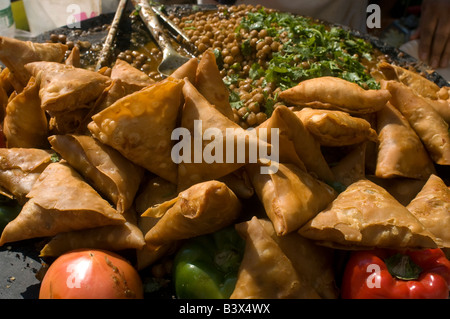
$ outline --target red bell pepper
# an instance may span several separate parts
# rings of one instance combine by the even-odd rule
[[[341,289],[341,298],[346,299],[448,299],[450,286],[450,262],[441,249],[408,250],[400,253],[388,250],[354,251],[345,267]]]

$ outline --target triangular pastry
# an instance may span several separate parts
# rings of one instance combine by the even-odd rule
[[[47,150],[31,148],[0,148],[0,187],[4,193],[10,197],[14,197],[19,203],[23,204],[28,200],[26,196],[30,191],[40,175],[49,164],[52,163],[52,155],[55,153],[51,150]]]
[[[368,180],[359,180],[351,185],[343,192],[324,210],[317,215],[299,230],[300,235],[325,245],[337,248],[353,249],[382,248],[433,248],[437,246],[434,235],[427,230],[421,222],[383,188]]]
[[[203,53],[197,68],[196,75],[195,86],[197,89],[208,101],[211,104],[224,115],[231,120],[234,121],[234,114],[229,101],[229,96],[230,94],[228,89],[224,82],[217,65],[215,56],[213,50],[208,50]]]
[[[160,218],[157,222],[145,235],[145,239],[148,245],[155,248],[176,241],[193,237],[204,234],[211,233],[227,226],[237,219],[241,211],[241,203],[234,193],[223,183],[218,181],[208,181],[194,185],[186,190],[179,193],[177,197],[171,200],[156,206],[151,207],[142,214],[142,217]]]
[[[92,137],[81,135],[55,135],[49,137],[50,144],[55,151],[84,177],[85,180],[95,189],[113,204],[118,212],[122,213],[128,210],[132,205],[136,194],[139,188],[144,171],[141,167],[136,165],[121,155],[118,151],[107,145],[101,143]]]
[[[352,145],[368,141],[378,142],[377,132],[373,129],[368,121],[362,118],[352,116],[346,112],[329,110],[320,110],[308,108],[303,108],[302,110],[294,112],[301,120],[305,126],[318,141],[322,146],[336,147]]]
[[[428,153],[417,135],[401,112],[395,108],[388,102],[385,107],[377,113],[377,129],[379,136],[379,141],[375,175],[382,178],[403,177],[407,178],[426,179],[432,174],[436,172],[432,161]]]
[[[444,248],[450,248],[450,189],[441,178],[433,174],[429,178],[421,190],[411,202],[407,205],[407,209],[422,222],[425,227],[438,238],[442,240]]]
[[[171,155],[173,144],[171,137],[173,131],[176,127],[180,108],[182,104],[182,93],[183,81],[169,77],[144,89],[121,98],[108,108],[94,115],[88,127],[95,138],[119,151],[125,157],[132,162],[143,167],[149,171],[175,184],[177,183],[177,166],[172,159]]]
[[[68,46],[60,43],[40,43],[28,41],[22,41],[14,38],[4,37],[0,37],[0,59],[11,72],[18,81],[25,87],[30,77],[30,73],[23,67],[28,63],[38,61],[42,61],[63,62]]]
[[[362,88],[357,84],[337,77],[324,76],[316,78],[305,80],[295,86],[280,93],[279,98],[289,104],[289,106],[295,106],[338,110],[354,114],[365,114],[375,112],[382,108],[391,97],[389,91],[385,89],[375,90],[366,90]]]
[[[292,164],[280,164],[277,172],[273,174],[261,174],[258,164],[249,164],[245,167],[249,173],[249,176],[257,194],[265,209],[266,213],[272,222],[278,235],[284,235],[297,230],[309,220],[321,211],[327,207],[330,202],[334,200],[337,194],[330,186],[312,176],[308,173]]]
[[[126,220],[123,224],[117,225],[111,225],[74,231],[60,233],[53,237],[40,251],[40,257],[46,257],[51,256],[56,257],[71,250],[88,248],[93,249],[102,249],[112,251],[121,251],[127,249],[141,249],[145,244],[143,233],[137,226],[135,212],[132,210],[124,213]]]
[[[86,105],[96,100],[111,82],[110,78],[93,71],[55,62],[45,62],[41,61],[26,64],[25,67],[33,77],[41,76],[40,90],[39,94],[41,99],[41,107],[51,114],[53,112],[66,112],[75,110],[81,108],[86,108]]]
[[[13,242],[33,238],[53,236],[59,233],[102,226],[124,224],[125,218],[114,209],[91,187],[87,184],[75,170],[65,163],[58,162],[51,164],[43,171],[27,196],[28,200],[17,217],[5,226],[0,241],[0,246],[7,242]]]
[[[22,92],[16,95],[6,106],[6,114],[3,123],[3,128],[7,143],[8,148],[48,148],[48,121],[45,112],[41,107],[41,101],[39,96],[40,80],[32,77]]]
[[[258,132],[260,128],[279,128],[280,144],[279,150],[280,156],[279,162],[296,164],[298,167],[303,168],[323,181],[329,182],[334,180],[333,174],[321,151],[321,147],[318,140],[309,132],[302,122],[293,111],[280,104],[274,111],[270,118],[257,127]],[[291,144],[298,158],[302,163],[298,164],[293,158],[296,158],[290,154]]]
[[[412,89],[401,83],[394,81],[386,81],[381,84],[391,92],[392,96],[390,103],[402,113],[421,140],[434,162],[440,165],[450,165],[450,141],[449,126],[445,121],[424,98],[416,94]]]
[[[246,242],[244,254],[239,270],[236,285],[230,299],[320,299],[321,297],[311,284],[311,281],[306,278],[307,274],[302,274],[298,273],[293,262],[289,258],[263,225],[265,222],[253,217],[250,221],[242,223],[236,225],[236,229]]]

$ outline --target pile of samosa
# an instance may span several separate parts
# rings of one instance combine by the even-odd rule
[[[167,78],[158,82],[121,60],[98,71],[80,68],[76,48],[69,54],[67,46],[57,43],[32,43],[0,36],[0,59],[6,67],[0,73],[1,118],[7,147],[0,150],[0,188],[3,195],[16,199],[24,206],[19,215],[6,226],[0,237],[0,244],[35,238],[47,239],[40,256],[58,256],[74,248],[98,248],[119,251],[133,248],[136,252],[137,268],[142,269],[175,252],[182,240],[213,232],[233,224],[247,243],[233,298],[338,298],[333,267],[334,251],[373,248],[414,249],[450,246],[450,190],[445,180],[438,176],[436,167],[450,165],[450,140],[449,131],[450,109],[449,88],[442,88],[412,71],[386,63],[380,64],[374,75],[381,85],[380,90],[365,90],[353,83],[335,77],[324,77],[302,81],[296,86],[280,93],[279,98],[284,104],[276,108],[270,118],[252,131],[243,129],[233,121],[233,111],[229,101],[229,92],[222,79],[212,51],[205,51],[199,59],[193,58]],[[190,149],[183,149],[193,159],[177,163],[173,160],[174,130],[182,128],[193,136],[198,128],[197,121],[201,121],[201,134],[211,128],[220,133],[214,137],[226,139],[226,129],[232,129],[249,147],[252,142],[278,153],[277,171],[264,174],[261,169],[274,163],[246,156],[240,161],[226,161],[225,157],[211,163],[195,156],[211,147],[211,140],[204,139]],[[242,202],[253,197],[259,198],[262,210],[246,211]],[[260,136],[277,128],[278,138],[276,145],[272,136]],[[235,156],[239,150],[238,145],[232,145]]]

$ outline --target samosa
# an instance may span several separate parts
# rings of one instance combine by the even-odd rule
[[[8,242],[13,242],[27,239],[53,236],[59,233],[110,225],[119,225],[125,223],[125,218],[119,213],[91,187],[81,177],[75,170],[65,163],[61,162],[50,163],[41,174],[31,190],[27,195],[28,200],[17,217],[6,225],[0,239],[0,246]]]
[[[90,136],[78,135],[55,135],[49,137],[49,141],[55,151],[84,177],[87,182],[102,195],[113,203],[118,212],[122,213],[128,210],[132,205],[144,173],[144,169],[125,158],[116,150],[109,146],[102,143]]]
[[[40,43],[28,41],[23,41],[18,39],[1,36],[0,39],[0,59],[20,83],[24,86],[26,86],[30,78],[30,74],[24,66],[28,63],[38,61],[63,62],[68,46],[61,43]]]
[[[336,191],[325,183],[317,179],[305,171],[292,164],[280,164],[277,172],[273,174],[261,174],[260,169],[258,164],[248,164],[246,168],[256,192],[265,209],[266,213],[274,225],[277,234],[281,236],[297,230],[324,209],[335,199],[337,195]]]
[[[355,249],[388,248],[398,249],[403,248],[436,248],[438,244],[434,235],[424,227],[424,225],[401,204],[383,188],[366,179],[362,179],[352,184],[333,201],[328,207],[313,218],[299,230],[300,235],[313,240],[323,245],[334,248]]]
[[[234,193],[222,182],[212,180],[206,182],[195,184],[186,190],[181,192],[173,199],[156,206],[151,207],[142,214],[143,217],[160,218],[157,222],[144,236],[148,246],[156,248],[176,241],[193,237],[213,232],[230,225],[236,220],[241,211],[241,203]]]
[[[450,249],[450,189],[439,176],[432,174],[429,178],[421,190],[416,196],[406,207],[412,214],[418,218],[427,229],[443,242],[443,246]]]
[[[6,115],[4,119],[3,126],[8,148],[48,148],[48,121],[45,112],[41,107],[41,101],[39,96],[40,80],[32,77],[22,92],[13,97],[6,107]]]
[[[169,77],[146,88],[121,98],[108,108],[94,115],[92,121],[88,124],[88,128],[95,138],[119,151],[125,157],[132,162],[163,178],[175,184],[177,183],[177,166],[172,159],[171,155],[173,144],[171,137],[173,131],[177,126],[177,121],[182,103],[182,89],[184,81]]]
[[[377,113],[377,129],[379,136],[378,150],[375,175],[382,178],[403,177],[407,178],[426,179],[435,172],[435,168],[431,159],[420,139],[410,125],[407,119],[401,113],[388,102],[385,107]]]
[[[420,96],[415,93],[412,89],[401,83],[393,81],[382,82],[382,86],[386,87],[390,91],[392,95],[390,103],[402,113],[421,140],[434,162],[440,165],[450,165],[450,141],[449,126],[441,116]]]
[[[249,221],[240,223],[235,226],[240,235],[245,239],[246,243],[243,259],[241,263],[235,288],[229,299],[309,299],[336,298],[336,292],[333,286],[333,277],[330,266],[329,254],[325,257],[323,248],[316,248],[314,244],[294,233],[281,237],[277,236],[270,221],[253,217]]]
[[[208,50],[203,53],[197,68],[196,75],[195,86],[199,92],[201,94],[207,99],[209,103],[224,115],[231,120],[234,121],[234,115],[229,100],[230,93],[224,82],[217,65],[215,55],[212,50]]]
[[[357,84],[340,78],[328,76],[325,76],[306,80],[301,82],[297,85],[280,93],[279,98],[291,106],[295,106],[338,110],[354,114],[365,114],[377,111],[383,107],[386,103],[390,99],[391,95],[389,91],[385,89],[374,90],[374,89],[365,90]]]
[[[48,165],[52,163],[55,153],[51,150],[47,150],[32,148],[0,148],[0,186],[2,193],[9,197],[12,197],[19,201],[19,203],[23,205],[27,200],[26,196],[31,190],[40,175]]]
[[[89,103],[95,101],[102,93],[111,82],[110,78],[93,71],[55,62],[47,62],[42,61],[29,63],[25,65],[26,70],[34,77],[41,77],[40,91],[41,105],[43,109],[51,114],[53,112],[66,112],[75,110],[81,108],[86,108]]]

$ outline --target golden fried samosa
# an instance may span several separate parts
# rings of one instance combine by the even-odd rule
[[[156,82],[148,76],[148,75],[134,67],[125,61],[117,59],[111,70],[111,78],[112,82],[110,86],[106,88],[95,107],[94,113],[97,113],[108,107],[121,98],[125,96],[140,90]]]
[[[52,163],[52,155],[55,153],[51,150],[46,150],[30,148],[0,148],[0,188],[2,188],[5,193],[17,199],[22,204],[27,200],[26,196],[29,192],[40,175],[49,164]]]
[[[392,196],[386,190],[370,181],[363,179],[352,184],[343,192],[324,210],[318,214],[299,230],[300,235],[316,241],[321,244],[335,248],[355,249],[380,248],[437,248],[436,238],[425,228],[423,224]]]
[[[307,170],[304,162],[300,159],[300,155],[303,155],[308,164],[308,168],[312,170],[322,172],[323,168],[318,169],[315,165],[320,166],[320,162],[324,165],[325,169],[324,169],[326,176],[330,176],[328,166],[320,151],[320,146],[313,137],[309,135],[307,131],[292,117],[291,111],[281,104],[280,106],[273,111],[272,116],[258,126],[256,128],[256,132],[261,135],[263,130],[264,130],[268,140],[272,141],[272,129],[277,130],[279,139],[278,156],[280,162],[285,163],[291,163],[302,169]],[[302,139],[302,147],[299,148],[298,140],[295,138]],[[313,164],[309,161],[311,157],[315,157],[315,160]]]
[[[87,184],[75,170],[65,163],[59,162],[49,164],[40,176],[27,196],[28,200],[17,217],[6,226],[0,239],[0,246],[6,243],[34,238],[53,236],[59,233],[110,225],[119,225],[125,223],[125,218],[119,213],[91,187]]]
[[[300,168],[306,168],[307,171],[324,181],[333,181],[334,177],[332,172],[321,151],[320,145],[317,139],[309,132],[295,113],[285,106],[279,105],[274,111],[270,118],[257,127],[258,133],[261,128],[271,129],[279,127],[280,144],[279,151],[279,162],[292,163],[296,165]],[[299,160],[295,160],[295,154],[291,156],[292,150],[291,143]]]
[[[425,98],[424,100],[446,121],[446,123],[450,125],[450,99],[438,99],[434,100]]]
[[[160,177],[156,176],[147,180],[143,186],[135,201],[135,206],[136,210],[139,215],[143,214],[147,209],[164,203],[176,198],[178,194],[177,190],[177,186]],[[155,249],[146,245],[145,246],[136,250],[136,265],[137,269],[144,269],[172,251],[178,246],[178,242],[171,242],[158,247]],[[150,229],[154,227],[161,217],[138,216],[138,226],[143,234],[146,234]]]
[[[172,133],[177,125],[177,120],[182,102],[182,93],[183,81],[169,77],[142,90],[123,97],[106,109],[94,115],[88,127],[93,136],[103,143],[111,146],[132,162],[143,167],[149,171],[175,184],[177,183],[177,166],[171,158],[173,143],[171,139]]]
[[[297,232],[293,232],[284,236],[278,236],[272,224],[268,219],[258,219],[264,229],[279,246],[285,255],[289,258],[297,272],[314,288],[321,298],[328,299],[334,299],[338,297],[337,292],[333,266],[334,250],[329,248],[317,245],[312,241],[301,236]]]
[[[171,74],[171,77],[182,80],[186,78],[191,82],[189,83],[195,83],[196,79],[196,75],[197,69],[199,62],[197,58],[191,58],[177,69]]]
[[[176,198],[155,207],[151,207],[141,216],[162,217],[157,222],[145,235],[145,240],[150,247],[158,247],[176,241],[193,237],[204,234],[211,233],[229,225],[238,218],[241,208],[241,203],[234,193],[223,183],[218,181],[213,180],[193,185],[185,191],[180,192]]]
[[[177,138],[183,137],[174,147],[174,156],[178,163],[178,186],[180,191],[198,183],[209,180],[222,178],[240,168],[253,159],[256,163],[261,152],[261,147],[265,147],[268,154],[272,146],[263,140],[259,139],[256,133],[245,130],[222,114],[207,101],[186,78],[183,90],[185,102],[182,112],[180,134]]]
[[[245,167],[247,169],[256,193],[263,204],[267,215],[271,220],[278,235],[284,235],[297,230],[299,228],[321,211],[336,198],[337,195],[334,189],[323,182],[315,178],[308,173],[292,164],[284,164],[280,163],[277,172],[273,174],[260,174],[259,164],[249,164]]]
[[[144,172],[143,168],[134,164],[124,157],[116,150],[109,146],[101,143],[97,140],[89,136],[77,135],[55,135],[49,137],[49,141],[53,149],[74,168],[102,195],[113,203],[117,211],[122,213],[129,209],[133,202],[140,185]]]
[[[440,88],[437,84],[429,80],[423,76],[416,72],[393,64],[386,62],[382,62],[377,65],[377,69],[383,74],[383,80],[394,80],[402,83],[411,88],[415,92],[423,97],[433,99],[433,100],[437,99]]]
[[[229,299],[320,299],[321,297],[311,284],[311,279],[306,278],[307,274],[302,274],[298,273],[293,262],[289,258],[263,225],[263,221],[253,217],[250,221],[242,223],[236,225],[236,229],[245,240],[246,244],[242,262],[239,269],[237,281],[233,292]],[[309,260],[313,260],[312,256],[308,256]],[[298,247],[302,244],[298,242]]]
[[[197,67],[195,85],[200,94],[202,94],[208,101],[211,104],[224,115],[231,120],[234,121],[234,114],[229,101],[229,96],[230,94],[228,89],[224,82],[217,65],[215,55],[212,50],[203,51],[202,57]]]
[[[41,101],[39,96],[40,80],[32,77],[22,92],[18,94],[7,104],[6,113],[3,124],[4,132],[7,142],[8,148],[48,148],[48,121],[45,112],[41,107]]]
[[[401,113],[388,102],[385,107],[377,113],[377,129],[379,136],[379,141],[377,158],[375,175],[382,178],[401,177],[420,179],[427,179],[431,174],[435,173],[434,165],[428,153],[417,135],[410,125],[408,121]]]
[[[152,79],[145,73],[139,70],[128,63],[120,59],[117,59],[114,65],[111,70],[111,79],[114,80],[120,79],[122,81],[132,90],[136,91],[141,89],[156,82]]]
[[[25,87],[28,82],[31,74],[26,70],[25,65],[30,62],[41,61],[62,62],[65,56],[68,46],[60,43],[40,43],[28,41],[23,41],[16,39],[2,36],[0,39],[0,59],[20,83]]]
[[[339,110],[353,114],[363,114],[375,112],[382,108],[391,97],[390,92],[384,89],[376,90],[365,90],[357,84],[335,77],[325,76],[323,77],[315,78],[302,81],[297,85],[280,93],[279,98],[292,106],[296,106],[328,109]]]
[[[48,112],[66,112],[86,107],[89,103],[95,101],[110,84],[111,80],[110,78],[93,71],[55,62],[48,62],[40,61],[26,64],[25,67],[33,77],[37,77],[40,73],[41,79],[40,91],[41,107]]]
[[[435,163],[442,165],[450,165],[450,141],[449,126],[445,121],[422,97],[415,94],[413,90],[401,83],[394,81],[387,81],[382,83],[392,94],[391,104],[399,110],[408,121],[423,143],[426,149]]]
[[[439,239],[442,240],[443,247],[450,248],[450,190],[441,178],[433,174],[429,178],[424,186],[416,196],[406,207],[413,215],[419,219],[425,227]]]
[[[133,210],[123,213],[126,220],[123,224],[117,225],[111,225],[61,233],[54,236],[40,251],[40,257],[46,257],[50,256],[57,257],[64,253],[72,250],[84,248],[97,249],[102,249],[112,251],[119,251],[127,249],[141,249],[145,244],[143,233],[136,224],[136,219],[135,212]]]
[[[80,54],[80,50],[78,46],[74,46],[71,50],[69,55],[65,61],[65,64],[71,65],[75,67],[80,68],[81,67]]]
[[[13,86],[9,80],[9,77],[11,73],[9,69],[7,68],[2,68],[0,74],[0,86],[5,92],[8,96],[14,91],[14,87]]]
[[[301,120],[305,126],[315,137],[321,145],[326,146],[335,147],[352,145],[361,143],[367,140],[377,142],[378,138],[376,131],[372,128],[370,123],[364,119],[352,116],[346,112],[329,110],[320,110],[309,108],[303,108],[302,110],[294,112]]]

